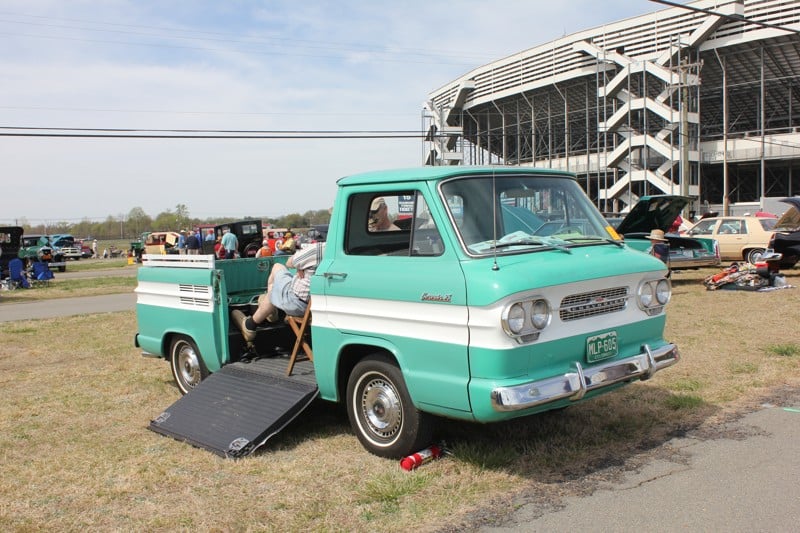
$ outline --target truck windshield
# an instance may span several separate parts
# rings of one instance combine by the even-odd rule
[[[605,221],[574,179],[570,178],[528,174],[487,176],[456,178],[442,183],[440,189],[462,244],[470,255],[488,255],[498,253],[516,253],[549,249],[570,250],[573,246],[602,244],[613,242]]]

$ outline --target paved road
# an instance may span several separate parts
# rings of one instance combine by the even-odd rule
[[[18,303],[5,303],[0,295],[0,322],[35,319],[50,318],[75,315],[134,310],[136,298],[134,293],[67,298],[56,298],[44,301],[34,301]],[[61,273],[56,273],[56,280],[119,276],[135,276],[138,270],[135,266],[104,269],[77,271],[69,271]]]
[[[639,470],[628,473],[623,481],[604,487],[589,496],[565,498],[553,511],[553,502],[527,504],[516,511],[507,523],[497,527],[482,527],[481,533],[516,532],[639,532],[646,531],[671,532],[749,532],[760,531],[781,532],[800,531],[800,389],[778,402],[764,405],[761,409],[723,427],[721,433],[711,438],[697,435],[674,439],[662,446],[666,458],[655,459]]]
[[[49,300],[18,303],[3,303],[0,297],[0,322],[48,318],[76,315],[133,310],[135,309],[136,295],[132,293],[68,298],[56,298]]]

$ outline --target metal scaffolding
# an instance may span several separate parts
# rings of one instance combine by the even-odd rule
[[[689,5],[714,12],[710,13],[671,8],[603,27],[580,32],[484,66],[430,94],[423,113],[423,126],[427,132],[425,164],[522,165],[564,169],[576,173],[589,195],[604,212],[625,212],[641,195],[666,193],[693,196],[695,212],[719,206],[725,212],[739,202],[761,202],[767,196],[791,196],[799,191],[792,178],[800,156],[800,39],[797,32],[750,24],[747,20],[766,20],[777,27],[800,28],[800,2],[784,0],[720,1],[700,0]]]

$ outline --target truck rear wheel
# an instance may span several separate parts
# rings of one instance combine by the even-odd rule
[[[431,416],[415,408],[406,388],[402,373],[396,364],[386,356],[375,353],[356,364],[349,377],[347,388],[347,410],[351,426],[362,444],[367,450],[376,455],[389,458],[399,458],[417,451],[430,444],[432,433],[432,423]]]
[[[204,379],[209,375],[208,371],[193,340],[187,336],[179,335],[173,338],[170,347],[170,364],[173,377],[181,393],[186,394],[200,383]]]

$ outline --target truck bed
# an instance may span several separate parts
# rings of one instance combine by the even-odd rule
[[[249,362],[238,362],[228,366],[240,367],[259,374],[270,376],[278,376],[290,381],[305,384],[316,385],[316,381],[313,363],[306,360],[296,362],[291,377],[285,375],[289,360],[288,357],[279,356],[255,359]]]

